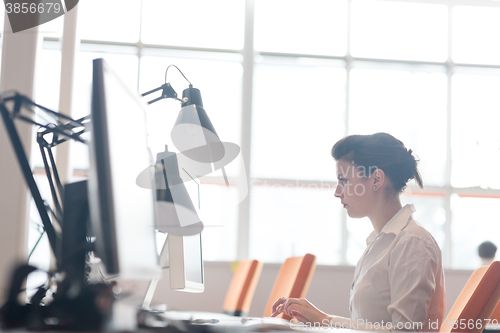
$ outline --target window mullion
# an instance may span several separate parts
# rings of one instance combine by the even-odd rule
[[[445,211],[446,216],[445,225],[445,238],[444,261],[444,266],[450,268],[453,266],[452,256],[453,246],[452,242],[451,227],[452,214],[451,207],[451,196],[453,192],[451,185],[452,154],[451,153],[451,119],[452,115],[451,111],[452,77],[453,73],[452,50],[452,12],[453,6],[449,4],[448,9],[448,49],[447,72],[447,122],[446,149],[447,153],[446,158],[446,179],[445,184],[446,188]]]
[[[253,85],[254,55],[254,0],[245,0],[245,19],[244,38],[243,59],[242,109],[241,124],[241,151],[243,162],[240,168],[239,182],[249,181],[248,193],[245,199],[240,203],[238,213],[237,260],[248,258],[250,251],[250,204],[252,186],[250,186],[251,164],[251,137]]]

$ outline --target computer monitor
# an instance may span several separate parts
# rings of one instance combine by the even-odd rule
[[[201,234],[197,235],[187,236],[168,235],[167,241],[168,243],[169,265],[170,287],[175,290],[191,292],[204,292],[204,275],[202,251],[202,241]]]
[[[151,165],[148,152],[145,112],[139,95],[130,91],[103,59],[94,59],[93,64],[93,73],[91,119],[90,160],[88,187],[92,233],[96,235],[95,246],[95,254],[103,261],[107,275],[119,274],[119,278],[132,279],[150,279],[158,277],[160,273],[155,240],[155,213],[153,184],[148,189],[137,186],[136,176]]]
[[[178,291],[193,292],[195,293],[204,291],[204,273],[202,243],[202,232],[195,235],[185,234],[175,234],[169,233],[167,239],[169,267],[170,288]],[[195,211],[197,217],[202,215],[201,205],[202,197],[199,181],[190,177],[185,177],[184,185],[188,199],[191,203],[190,207]],[[183,176],[186,171],[183,167],[179,167],[179,174]]]
[[[169,235],[163,239],[164,234],[160,233],[163,244],[159,257],[160,263],[163,268],[169,268],[169,272],[170,288],[177,291],[181,291],[199,293],[204,291],[204,271],[202,251],[202,238],[201,234],[190,236]],[[160,279],[158,278],[150,281],[142,296],[142,308],[146,310],[150,308],[157,287]]]
[[[202,242],[202,233],[190,236],[168,234],[165,238],[165,233],[158,232],[159,243],[163,244],[159,257],[160,264],[164,268],[168,268],[169,272],[170,288],[174,290],[181,291],[198,293],[204,291],[204,274]],[[197,214],[200,214],[200,183],[195,179],[191,179],[183,183],[192,205]],[[159,280],[160,279],[152,279],[149,284],[143,295],[142,307],[146,310],[150,308]]]

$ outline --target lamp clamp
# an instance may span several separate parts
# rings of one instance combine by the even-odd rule
[[[189,101],[189,97],[184,97],[184,95],[182,99],[177,98],[177,94],[170,84],[170,83],[167,82],[167,77],[168,69],[171,67],[175,67],[189,84],[189,89],[193,88],[191,83],[177,66],[173,65],[169,65],[166,70],[165,73],[165,84],[155,89],[149,91],[145,93],[141,94],[141,96],[145,96],[157,91],[162,90],[161,97],[152,100],[147,103],[151,104],[165,98],[171,98],[179,101],[183,103],[184,104],[188,102]]]
[[[177,98],[177,94],[173,88],[171,87],[170,83],[166,83],[161,87],[163,88],[162,95],[165,98]]]

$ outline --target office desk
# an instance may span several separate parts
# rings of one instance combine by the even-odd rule
[[[160,315],[166,320],[167,327],[163,328],[166,332],[212,333],[248,333],[271,332],[313,332],[330,333],[353,332],[354,330],[338,328],[301,328],[296,325],[290,325],[287,321],[277,318],[253,318],[242,324],[242,317],[235,317],[219,313],[203,312],[185,312],[181,311],[177,312],[172,311],[168,311]],[[216,319],[220,321],[216,323],[193,323],[190,319]],[[364,331],[355,331],[361,333]]]

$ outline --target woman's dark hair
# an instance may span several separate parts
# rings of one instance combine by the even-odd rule
[[[363,168],[368,176],[377,169],[382,169],[390,180],[393,188],[398,194],[406,188],[407,181],[414,178],[419,187],[423,188],[423,184],[422,179],[417,167],[419,160],[414,157],[411,150],[407,150],[403,143],[389,134],[385,133],[376,133],[371,135],[352,135],[345,137],[336,143],[333,147],[331,153],[335,160],[343,159]]]

